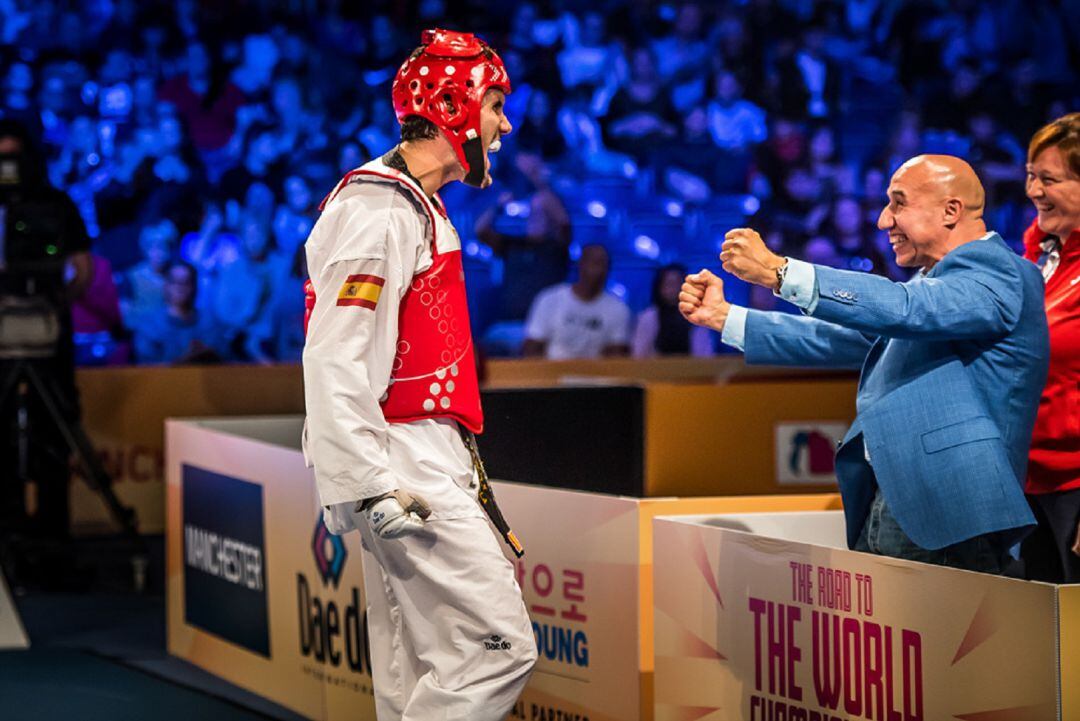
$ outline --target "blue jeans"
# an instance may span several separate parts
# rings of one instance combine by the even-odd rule
[[[1007,564],[1007,552],[996,544],[992,536],[978,536],[940,549],[932,550],[920,547],[906,535],[890,511],[881,492],[877,490],[854,550],[919,562],[993,574],[1002,574]]]

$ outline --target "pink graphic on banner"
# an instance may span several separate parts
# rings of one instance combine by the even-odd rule
[[[704,542],[700,534],[694,534],[693,541],[694,546],[691,550],[692,557],[721,608],[725,607],[720,593],[715,575],[709,561]]]
[[[1056,707],[1050,703],[1041,705],[1016,707],[955,715],[954,718],[963,721],[1045,721],[1056,717]]]
[[[960,660],[988,639],[996,632],[998,625],[989,594],[982,599],[959,647],[951,663],[954,665]]]
[[[679,644],[682,652],[691,657],[704,658],[723,661],[727,658],[722,654],[709,643],[685,628],[680,629],[681,637]]]
[[[678,719],[676,721],[698,721],[714,713],[721,711],[722,709],[718,707],[679,707],[677,716],[668,718]]]

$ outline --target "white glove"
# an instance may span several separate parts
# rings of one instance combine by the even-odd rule
[[[424,520],[430,516],[431,512],[430,506],[421,496],[399,489],[361,501],[357,510],[361,511],[375,534],[384,539],[392,539],[417,533],[423,528]]]

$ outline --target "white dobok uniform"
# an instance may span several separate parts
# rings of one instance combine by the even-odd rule
[[[362,168],[394,179],[362,175],[343,183],[330,199],[306,243],[306,255],[315,297],[303,356],[306,408],[304,452],[314,471],[327,529],[337,534],[360,529],[376,706],[379,721],[502,721],[526,685],[537,656],[535,640],[514,571],[477,500],[477,479],[456,420],[436,416],[408,422],[387,422],[381,406],[398,366],[400,306],[415,278],[433,266],[432,237],[437,239],[437,254],[460,252],[460,241],[450,222],[408,177],[375,159]],[[358,501],[399,488],[418,494],[429,502],[433,511],[419,534],[388,541],[375,535],[356,507]],[[440,408],[448,408],[459,361],[473,363],[472,354],[438,371],[430,386],[440,385]],[[348,294],[363,300],[342,301]]]

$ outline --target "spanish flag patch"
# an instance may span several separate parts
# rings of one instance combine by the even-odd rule
[[[338,294],[336,305],[341,306],[359,306],[375,310],[385,280],[377,276],[367,275],[349,275]]]

